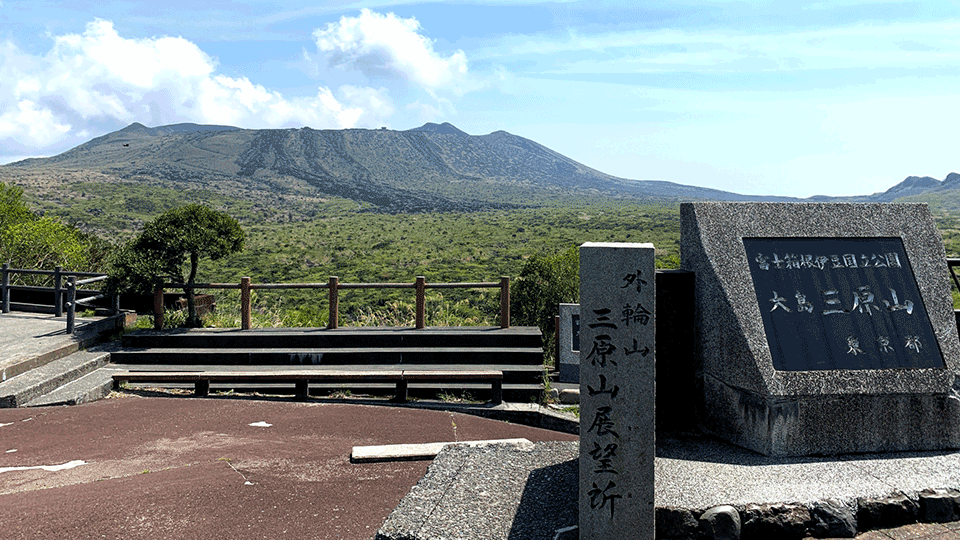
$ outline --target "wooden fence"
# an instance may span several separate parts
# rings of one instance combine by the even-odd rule
[[[41,293],[49,293],[53,305],[47,309],[47,305],[33,306],[31,310],[52,313],[57,317],[63,316],[66,307],[66,334],[74,333],[77,306],[83,306],[102,299],[110,297],[97,290],[87,290],[92,296],[78,300],[77,291],[79,287],[106,280],[108,276],[104,274],[83,272],[64,271],[59,265],[53,271],[20,269],[10,268],[9,263],[4,263],[0,272],[0,311],[8,314],[11,310],[10,294],[13,289]],[[51,287],[16,285],[11,285],[11,277],[16,275],[39,275],[52,277],[53,283]],[[113,295],[111,303],[113,314],[119,313],[119,295]],[[26,310],[24,305],[19,305],[20,310]],[[64,295],[67,296],[64,304]]]
[[[960,258],[948,258],[947,261],[948,267],[953,281],[959,292],[960,290],[960,280],[956,274],[954,269],[960,265]]]
[[[178,284],[164,284],[166,288],[185,289],[189,287],[196,289],[240,289],[241,327],[248,330],[251,326],[251,290],[318,289],[328,289],[329,320],[327,328],[336,329],[339,324],[339,290],[349,289],[415,289],[416,305],[415,328],[420,329],[425,328],[425,289],[460,288],[500,288],[500,328],[510,328],[510,278],[505,276],[497,282],[459,283],[427,283],[425,277],[419,275],[414,283],[340,283],[338,276],[330,276],[328,283],[266,284],[253,284],[249,277],[243,277],[239,284],[226,283]],[[154,307],[154,325],[157,330],[163,327],[163,296],[164,288],[160,288],[155,292]]]
[[[243,329],[251,328],[251,290],[316,289],[329,289],[329,321],[327,327],[332,329],[339,328],[339,291],[346,289],[377,289],[400,288],[415,289],[416,303],[415,328],[420,329],[425,328],[425,290],[445,288],[500,288],[500,328],[510,328],[510,278],[505,276],[497,282],[459,283],[427,283],[425,277],[419,275],[414,283],[340,283],[338,276],[330,276],[328,283],[253,284],[249,277],[243,277],[239,284],[219,283],[199,283],[191,285],[193,289],[240,289],[241,323]],[[0,272],[0,312],[8,314],[11,310],[10,292],[14,289],[37,292],[50,293],[52,302],[51,312],[57,317],[63,316],[66,309],[68,335],[75,331],[76,308],[109,297],[96,290],[86,290],[94,295],[77,301],[77,288],[108,279],[106,274],[65,271],[60,266],[51,271],[10,268],[9,263],[4,263]],[[53,287],[11,285],[11,278],[15,275],[41,275],[53,277]],[[163,327],[163,288],[156,290],[154,305],[154,326],[158,329]],[[960,258],[947,258],[951,278],[960,291],[960,280],[954,269],[960,266]],[[113,295],[111,300],[113,314],[119,313],[119,295]],[[166,288],[186,289],[188,284],[164,284]],[[62,301],[66,294],[66,303]]]

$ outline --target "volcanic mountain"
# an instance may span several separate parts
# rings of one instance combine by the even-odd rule
[[[318,130],[309,128],[248,130],[226,126],[179,124],[150,128],[136,122],[123,129],[98,137],[54,157],[23,160],[0,168],[0,181],[6,173],[35,171],[50,176],[65,175],[98,181],[132,182],[177,189],[200,189],[241,197],[340,197],[368,205],[374,210],[389,212],[466,211],[548,204],[561,200],[590,199],[601,196],[637,199],[678,200],[790,200],[782,198],[745,196],[728,192],[661,181],[632,180],[615,177],[586,166],[533,141],[501,130],[481,136],[470,135],[448,123],[429,123],[411,130],[367,129]]]

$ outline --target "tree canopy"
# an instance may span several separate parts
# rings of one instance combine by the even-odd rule
[[[13,225],[32,220],[34,215],[22,200],[23,193],[23,189],[14,185],[8,186],[0,181],[0,232]]]
[[[554,319],[560,303],[575,303],[579,301],[579,246],[574,246],[551,256],[535,255],[529,258],[522,269],[512,289],[511,296],[512,303],[511,312],[517,324],[539,326],[548,340],[555,330]]]
[[[55,218],[38,216],[32,212],[23,200],[23,188],[0,182],[0,262],[9,262],[12,268],[52,270],[56,265],[75,271],[98,271],[110,247],[108,243],[96,237],[83,233],[75,227],[64,224]]]
[[[198,325],[192,285],[196,279],[200,258],[215,260],[243,250],[245,235],[237,220],[226,214],[198,204],[192,204],[167,211],[145,225],[143,231],[133,240],[116,253],[112,267],[110,288],[150,294],[166,282],[185,283],[188,302],[188,326]]]

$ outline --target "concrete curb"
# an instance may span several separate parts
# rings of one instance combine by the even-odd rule
[[[462,445],[472,447],[480,447],[496,444],[511,445],[519,449],[528,450],[533,448],[533,443],[527,439],[521,438],[517,439],[505,439],[470,441],[425,443],[417,444],[401,444],[370,446],[353,446],[350,459],[351,463],[371,463],[393,461],[406,461],[434,459],[438,453],[448,446],[453,445]]]
[[[490,419],[509,422],[571,434],[579,435],[579,420],[575,415],[554,411],[547,407],[534,403],[523,403],[505,402],[499,405],[456,404],[452,403],[419,401],[421,402],[395,403],[373,402],[380,405],[450,411],[478,416]]]

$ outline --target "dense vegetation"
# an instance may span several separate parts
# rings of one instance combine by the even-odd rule
[[[78,228],[62,223],[58,218],[36,215],[24,201],[22,188],[0,183],[0,261],[8,262],[12,268],[51,270],[58,265],[68,270],[83,271],[99,271],[104,268],[111,244],[93,235],[82,232]],[[43,284],[43,278],[15,275],[15,282],[26,284]]]
[[[500,276],[511,276],[516,292],[523,294],[523,288],[517,280],[528,264],[560,253],[586,241],[650,241],[658,247],[658,266],[675,269],[679,263],[679,216],[677,207],[613,203],[555,208],[501,210],[467,213],[406,214],[382,214],[347,208],[339,201],[319,209],[316,218],[301,222],[248,225],[246,251],[208,266],[201,274],[200,281],[237,282],[241,276],[250,276],[255,283],[324,283],[334,274],[343,282],[413,282],[416,276],[424,275],[428,282],[496,282]],[[428,305],[443,301],[443,312],[448,321],[469,320],[476,324],[494,324],[499,310],[499,297],[495,288],[471,291],[450,289],[428,292]],[[370,309],[409,313],[415,297],[410,289],[376,291],[346,291],[341,293],[341,319],[347,321],[370,320]],[[326,324],[326,291],[292,291],[272,294],[262,293],[257,296],[263,308],[279,307],[294,321],[308,325]],[[538,324],[538,317],[526,317],[514,294],[514,320],[522,324]],[[428,315],[428,324],[442,324]]]
[[[52,222],[61,219],[111,240],[97,240],[100,247],[121,246],[143,230],[144,225],[161,214],[197,200],[238,219],[246,234],[246,250],[201,266],[197,282],[237,282],[246,275],[256,283],[325,282],[334,274],[343,282],[411,282],[421,274],[430,282],[495,282],[503,275],[514,279],[513,315],[516,324],[542,324],[544,302],[557,296],[558,288],[532,289],[523,279],[542,270],[542,264],[586,241],[652,242],[658,247],[658,266],[670,269],[679,265],[679,206],[643,204],[612,199],[591,203],[460,213],[391,214],[373,211],[372,207],[344,199],[313,200],[291,208],[269,201],[252,202],[202,190],[182,191],[160,187],[76,182],[68,186],[75,196],[60,201],[49,198],[41,199],[17,191],[20,206],[40,207]],[[459,290],[428,291],[428,324],[495,324],[500,311],[497,289]],[[412,321],[414,297],[411,290],[342,291],[341,295],[341,324],[385,324]],[[326,291],[302,290],[254,294],[261,317],[260,324],[320,326],[327,323]],[[215,291],[228,325],[238,301],[236,292]],[[103,270],[103,250],[95,270]],[[120,258],[129,257],[123,250],[118,252]],[[91,269],[86,262],[77,268]]]
[[[173,208],[197,201],[237,218],[247,235],[245,251],[202,266],[197,281],[238,283],[241,276],[250,276],[254,283],[324,283],[334,274],[343,282],[411,282],[420,274],[430,282],[497,281],[501,275],[513,278],[513,317],[516,324],[539,324],[549,333],[550,323],[544,315],[547,305],[576,298],[557,291],[576,290],[557,281],[530,287],[542,275],[562,275],[562,261],[571,248],[587,241],[652,242],[657,248],[657,267],[674,268],[679,265],[679,205],[592,198],[589,202],[473,212],[395,214],[376,212],[373,207],[345,199],[310,199],[288,207],[278,201],[241,199],[203,190],[186,191],[129,184],[74,183],[69,185],[76,194],[72,201],[40,200],[12,186],[4,191],[3,213],[33,224],[37,237],[44,238],[42,225],[76,241],[70,246],[83,245],[88,257],[73,265],[69,256],[75,249],[48,248],[65,267],[100,270],[106,243],[59,221],[76,224],[118,244],[140,232],[144,223]],[[469,290],[448,289],[428,291],[428,324],[496,324],[499,308],[497,289]],[[414,297],[411,290],[351,291],[341,293],[341,324],[388,324],[412,321]],[[261,324],[320,326],[327,323],[326,290],[255,293]],[[939,204],[931,207],[940,228],[948,257],[960,257],[960,212]],[[237,306],[236,293],[216,291],[220,311],[226,314],[226,325]],[[24,260],[12,257],[7,246],[2,259],[26,266],[52,266],[53,259]],[[29,209],[40,207],[48,217],[42,219]]]

